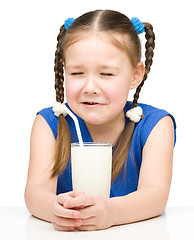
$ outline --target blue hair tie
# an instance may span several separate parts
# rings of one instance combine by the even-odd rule
[[[74,18],[69,18],[65,20],[64,25],[66,30],[68,30],[68,29],[72,24],[75,20]]]
[[[140,34],[144,32],[145,31],[145,27],[141,21],[136,17],[133,17],[131,20],[132,23],[137,33]]]

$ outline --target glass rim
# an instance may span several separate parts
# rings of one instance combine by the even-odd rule
[[[85,146],[83,147],[88,146],[90,147],[91,146],[103,147],[101,146],[106,147],[112,147],[112,144],[107,142],[84,142],[83,145],[78,142],[73,142],[72,144],[71,142],[71,147],[78,147]]]

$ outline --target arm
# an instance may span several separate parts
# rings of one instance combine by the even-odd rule
[[[35,120],[32,128],[30,146],[30,159],[28,172],[28,176],[25,191],[25,199],[26,205],[31,214],[39,218],[43,219],[47,221],[51,221],[52,216],[51,215],[51,207],[52,203],[56,197],[56,191],[57,179],[56,177],[52,179],[50,177],[54,159],[56,143],[53,135],[48,125],[42,116],[38,115]]]
[[[151,132],[143,149],[142,162],[139,179],[138,187],[137,191],[122,197],[118,197],[107,199],[101,197],[85,195],[65,203],[68,208],[84,205],[86,208],[79,210],[81,217],[81,226],[77,229],[82,230],[91,230],[107,228],[111,226],[139,221],[160,215],[164,210],[167,202],[171,183],[174,140],[174,130],[173,123],[170,117],[166,116],[159,121]]]
[[[64,201],[84,194],[80,192],[72,192],[56,195],[57,177],[51,178],[51,172],[54,162],[56,147],[56,142],[52,132],[45,120],[41,115],[38,115],[35,120],[32,128],[30,146],[30,160],[29,165],[28,176],[25,191],[25,199],[26,205],[30,213],[36,217],[53,223],[54,228],[58,230],[73,230],[75,226],[79,226],[80,224],[79,220],[75,220],[79,218],[79,211],[66,209],[63,206]]]
[[[112,199],[113,218],[114,224],[129,223],[146,219],[160,215],[165,209],[167,202],[171,183],[172,173],[173,154],[174,142],[174,128],[172,120],[168,115],[159,121],[153,129],[148,138],[143,150],[142,161],[137,191],[123,197],[115,198]]]

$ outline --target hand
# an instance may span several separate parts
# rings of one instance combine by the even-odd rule
[[[71,200],[81,196],[84,194],[82,191],[74,191],[66,193],[60,194],[56,197],[56,198],[53,204],[52,211],[53,215],[52,219],[52,223],[55,230],[64,231],[74,231],[76,226],[80,226],[81,224],[80,216],[80,212],[76,210],[77,209],[83,207],[81,206],[77,206],[77,208],[75,209],[69,209],[66,207],[65,206],[66,203],[71,202]]]
[[[111,223],[112,216],[111,218],[110,200],[111,199],[99,196],[93,196],[81,194],[81,195],[75,198],[69,198],[65,203],[65,207],[70,208],[74,208],[74,209],[78,208],[80,220],[81,222],[80,226],[77,226],[76,229],[79,230],[89,231],[94,230],[105,229],[110,227],[114,224]]]

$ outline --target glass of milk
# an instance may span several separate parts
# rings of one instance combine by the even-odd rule
[[[82,190],[85,194],[92,195],[98,195],[106,197],[110,197],[111,178],[112,166],[112,145],[109,143],[103,143],[89,142],[82,145],[78,143],[71,143],[71,156],[72,176],[73,190]]]

